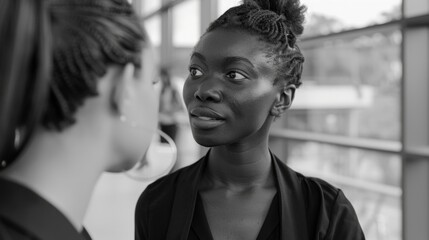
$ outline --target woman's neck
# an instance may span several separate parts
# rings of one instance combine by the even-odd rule
[[[93,190],[97,181],[103,170],[98,166],[90,162],[97,162],[96,158],[100,158],[94,149],[82,148],[82,145],[71,147],[73,145],[62,139],[55,141],[55,137],[50,136],[46,138],[42,136],[35,139],[28,145],[26,149],[16,161],[2,172],[1,176],[5,178],[10,179],[29,188],[56,207],[61,212],[62,212],[78,231],[81,231],[83,227],[83,221]]]
[[[208,171],[208,176],[215,185],[219,184],[229,188],[243,189],[269,185],[273,184],[273,177],[271,173],[271,168],[272,164],[271,157],[268,146],[264,145],[240,151],[232,150],[230,148],[223,146],[212,148],[209,154]]]

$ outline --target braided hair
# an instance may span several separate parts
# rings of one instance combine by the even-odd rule
[[[266,43],[267,56],[272,56],[277,73],[276,84],[281,79],[286,79],[288,84],[293,84],[298,88],[301,84],[301,75],[303,67],[304,58],[297,44],[297,37],[303,33],[304,14],[306,10],[305,6],[301,5],[299,0],[244,0],[243,4],[231,8],[208,26],[207,33],[219,28],[231,28],[244,30],[260,37],[260,39]]]
[[[109,65],[114,64],[124,65],[131,62],[139,68],[141,64],[141,52],[147,39],[138,18],[130,4],[125,0],[50,0],[50,9],[53,37],[53,77],[51,82],[47,109],[43,118],[43,123],[46,127],[60,130],[76,122],[74,114],[83,103],[85,99],[97,95],[97,79],[105,74]]]

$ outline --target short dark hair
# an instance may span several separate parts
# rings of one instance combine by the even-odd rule
[[[141,51],[147,41],[147,37],[142,27],[139,19],[132,7],[126,0],[50,0],[49,8],[52,22],[53,48],[53,72],[47,108],[43,118],[43,123],[46,127],[60,130],[75,123],[74,114],[83,103],[86,98],[97,95],[97,79],[105,74],[109,65],[114,64],[124,65],[128,63],[132,63],[139,67],[141,63]]]

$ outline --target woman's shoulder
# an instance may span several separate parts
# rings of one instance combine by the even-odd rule
[[[306,176],[298,172],[295,172],[297,176],[300,181],[303,191],[307,193],[311,199],[315,195],[320,195],[327,203],[331,203],[335,201],[335,200],[339,195],[343,195],[342,191],[341,189],[322,179],[316,177],[312,177]]]
[[[330,209],[334,208],[336,205],[346,203],[351,206],[351,204],[344,194],[341,189],[326,181],[322,179],[315,177],[306,176],[301,173],[291,169],[288,167],[291,173],[295,175],[299,183],[306,203],[311,206],[312,202],[319,205],[319,207],[325,208],[331,212]]]
[[[283,162],[277,158],[277,163],[281,171],[284,175],[288,175],[287,179],[291,179],[289,180],[300,187],[297,187],[310,198],[316,197],[314,195],[322,196],[330,202],[334,201],[337,196],[342,192],[341,190],[330,183],[326,181],[319,178],[306,176],[300,172],[296,171],[288,166]]]
[[[356,213],[353,206],[341,189],[324,180],[319,178],[306,176],[287,167],[289,169],[289,173],[295,178],[299,184],[305,205],[307,218],[310,222],[309,225],[313,226],[318,226],[317,229],[311,229],[316,232],[322,236],[331,236],[327,239],[365,239],[364,235],[362,230]]]

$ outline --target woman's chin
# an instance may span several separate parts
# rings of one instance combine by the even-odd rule
[[[204,147],[214,147],[220,145],[216,142],[212,140],[214,139],[199,137],[195,137],[194,135],[194,140],[200,145]]]

